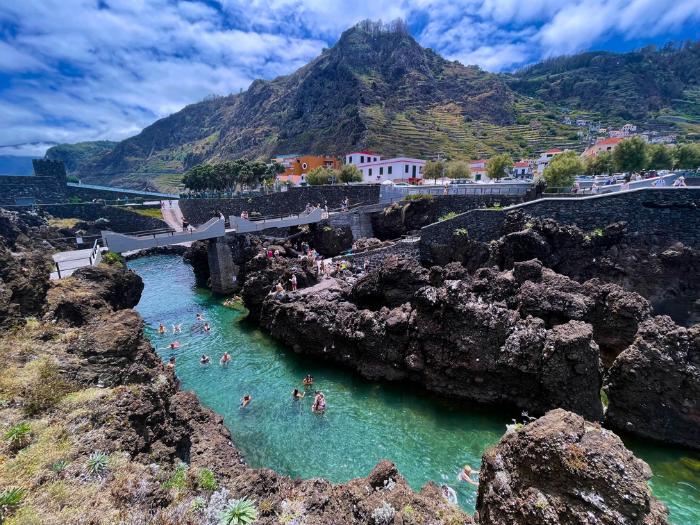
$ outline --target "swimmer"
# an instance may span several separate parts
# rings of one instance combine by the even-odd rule
[[[169,369],[173,369],[175,368],[175,364],[176,358],[175,356],[171,356],[167,365],[168,370]]]
[[[203,354],[202,355],[199,362],[202,364],[208,364],[210,363],[210,359],[207,355]]]
[[[199,321],[203,321],[205,320],[203,314],[201,313],[197,313],[196,316],[196,320]]]
[[[240,408],[244,408],[248,406],[252,400],[252,396],[248,394],[247,394],[242,398],[239,409]]]
[[[312,406],[312,412],[323,413],[326,407],[325,396],[321,391],[317,391],[314,402]]]
[[[459,475],[460,480],[478,487],[478,482],[472,479],[471,476],[473,469],[469,465],[465,465]]]
[[[166,330],[165,326],[161,323],[159,324],[158,333],[161,334],[165,334],[167,330]]]
[[[308,375],[303,379],[303,384],[305,387],[313,385],[314,381],[313,376],[309,375],[311,374],[306,374]]]
[[[227,365],[230,360],[231,362],[231,358],[228,352],[224,352],[224,353],[220,360],[220,363],[223,367],[223,365]]]
[[[205,332],[209,332],[211,330],[210,326],[206,321],[203,328]]]
[[[180,345],[179,341],[173,341],[175,342],[171,342],[169,346],[170,346],[170,349],[174,350],[180,347]]]
[[[179,324],[173,325],[173,333],[181,333],[182,329],[182,325],[181,323]]]
[[[293,400],[297,400],[302,399],[305,395],[306,394],[302,392],[298,390],[300,389],[294,388],[292,395]]]

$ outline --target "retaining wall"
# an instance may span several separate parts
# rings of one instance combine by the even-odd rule
[[[101,218],[109,220],[108,228],[114,232],[125,233],[165,228],[169,227],[164,221],[151,217],[140,215],[128,209],[115,206],[86,203],[82,204],[57,204],[40,206],[51,215],[58,218],[74,218],[86,221],[95,221]]]
[[[388,256],[395,255],[418,259],[420,253],[419,246],[419,238],[412,238],[398,241],[392,245],[354,254],[337,256],[333,258],[333,261],[340,260],[344,260],[349,262],[355,266],[363,266],[365,260],[368,260],[370,269],[378,268]]]
[[[700,188],[646,188],[632,191],[578,198],[542,199],[508,207],[500,211],[492,210],[471,210],[450,220],[429,225],[421,229],[421,257],[426,261],[430,261],[430,244],[451,244],[455,229],[463,228],[468,231],[469,238],[485,242],[499,238],[502,234],[502,226],[507,212],[519,210],[528,215],[541,218],[551,218],[563,224],[575,225],[586,231],[604,227],[613,222],[624,221],[628,223],[628,229],[643,235],[680,241],[691,247],[700,246]]]
[[[252,197],[244,197],[224,199],[181,199],[178,204],[184,216],[193,225],[201,224],[218,215],[219,210],[226,216],[233,215],[238,215],[245,210],[251,214],[258,213],[263,216],[291,213],[298,213],[304,210],[307,204],[327,204],[330,209],[339,208],[342,204],[343,199],[349,198],[351,205],[361,203],[368,204],[378,202],[380,189],[379,185],[338,185],[336,186],[314,186],[291,188],[287,191]]]

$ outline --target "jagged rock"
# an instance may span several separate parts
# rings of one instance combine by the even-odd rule
[[[359,279],[352,288],[352,297],[357,304],[363,306],[381,306],[394,307],[410,301],[416,291],[429,283],[428,271],[419,265],[415,260],[389,255],[378,269]]]
[[[352,247],[352,253],[359,253],[380,248],[391,245],[391,241],[381,241],[380,239],[373,237],[369,238],[361,238],[354,241]]]
[[[7,249],[0,239],[0,327],[8,328],[21,322],[24,317],[32,315],[39,315],[42,311],[47,291],[49,287],[49,278],[51,266],[50,258],[45,254],[38,251],[27,251],[14,253]]]
[[[687,329],[677,325],[667,316],[659,316],[641,323],[634,343],[616,358],[606,377],[605,387],[609,400],[605,423],[615,429],[648,438],[700,449],[700,324]]]
[[[373,231],[378,238],[384,240],[391,240],[396,239],[411,231],[417,230],[426,225],[436,221],[437,208],[435,199],[429,199],[425,198],[402,203],[395,203],[387,207],[382,211],[378,213],[372,214],[371,218]]]
[[[649,465],[635,457],[615,434],[572,413],[557,409],[515,431],[507,433],[496,446],[483,454],[476,508],[479,525],[588,525],[594,523],[604,525],[617,525],[622,523],[641,525],[663,525],[667,523],[667,509],[653,497],[647,481],[651,476]]]
[[[81,268],[75,271],[71,277],[55,282],[47,296],[47,317],[76,326],[83,325],[101,312],[134,307],[139,302],[144,285],[142,280],[137,274],[118,265],[102,265]]]
[[[326,257],[332,257],[352,249],[353,237],[350,226],[332,227],[325,221],[314,226],[312,243],[316,250],[322,255]]]
[[[196,281],[201,284],[206,284],[208,281],[210,276],[210,272],[208,260],[208,241],[195,241],[187,249],[183,256],[184,261],[192,266]]]

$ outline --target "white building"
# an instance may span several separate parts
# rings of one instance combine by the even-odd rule
[[[557,148],[553,148],[543,152],[536,162],[537,166],[537,174],[542,175],[545,169],[553,157],[558,154],[563,152],[563,150]]]
[[[387,181],[398,182],[419,183],[423,177],[423,171],[426,161],[419,159],[404,157],[385,159],[373,152],[353,152],[345,155],[345,163],[355,165],[362,174],[364,183],[381,183]]]

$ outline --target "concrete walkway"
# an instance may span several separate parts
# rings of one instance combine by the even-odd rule
[[[97,259],[94,249],[82,249],[72,251],[60,252],[52,255],[54,263],[54,271],[51,272],[50,279],[55,280],[70,276],[76,269],[96,264],[101,258],[98,254]]]
[[[169,227],[178,232],[183,231],[183,227],[182,226],[184,217],[180,209],[178,200],[163,200],[161,203],[161,210],[164,221],[168,224]]]

